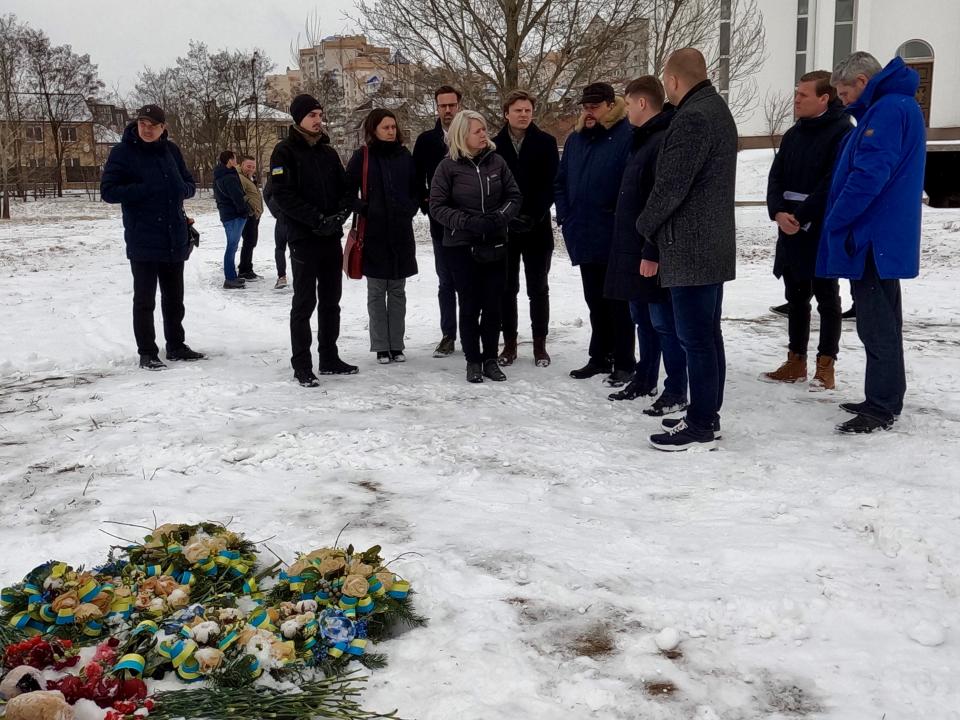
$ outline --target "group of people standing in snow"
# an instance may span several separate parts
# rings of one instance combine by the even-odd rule
[[[719,438],[726,369],[721,320],[724,283],[734,279],[736,262],[734,196],[738,141],[736,125],[725,101],[710,82],[702,53],[687,47],[670,55],[660,79],[648,75],[629,82],[620,97],[608,83],[591,83],[582,91],[580,119],[559,154],[556,139],[535,125],[536,98],[520,89],[503,98],[504,127],[491,139],[484,116],[462,108],[462,94],[449,85],[436,89],[437,126],[418,136],[411,154],[395,114],[374,108],[364,122],[365,142],[344,167],[323,129],[323,106],[309,94],[295,97],[289,109],[295,123],[272,155],[262,199],[276,218],[278,261],[288,243],[294,284],[290,325],[294,378],[305,387],[318,386],[311,355],[311,316],[318,309],[318,370],[321,375],[357,373],[338,353],[344,224],[350,215],[364,220],[363,274],[367,279],[371,350],[381,363],[404,361],[405,279],[418,272],[412,222],[419,210],[429,215],[437,278],[441,337],[433,356],[452,356],[458,331],[469,382],[506,381],[503,369],[517,361],[519,273],[524,269],[536,366],[548,367],[549,273],[554,246],[551,205],[573,266],[579,266],[591,327],[587,363],[569,374],[577,380],[604,375],[614,401],[656,397],[643,413],[665,419],[649,443],[661,450],[712,449]],[[814,382],[833,389],[841,321],[837,277],[851,277],[859,332],[867,353],[866,400],[841,406],[855,417],[837,428],[846,433],[891,428],[905,395],[899,279],[917,276],[925,126],[915,100],[916,73],[896,58],[884,70],[871,55],[856,52],[833,71],[803,75],[794,95],[797,123],[785,136],[770,173],[768,207],[779,232],[774,272],[784,279],[789,316],[789,354],[785,365],[761,378],[775,382],[806,381],[811,297],[817,297],[822,329]],[[156,286],[160,282],[167,360],[202,358],[183,342],[183,262],[191,251],[182,204],[196,189],[175,144],[168,140],[160,107],[142,108],[107,161],[102,184],[103,200],[122,203],[127,250],[134,276],[134,326],[142,367],[162,368],[152,323]],[[242,253],[239,272],[232,266],[237,251],[246,226],[263,211],[244,182],[253,171],[226,151],[215,174],[215,192],[227,238],[224,288],[234,289],[256,275]],[[662,357],[666,375],[662,393],[657,394]]]

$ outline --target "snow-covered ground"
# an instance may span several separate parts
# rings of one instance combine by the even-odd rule
[[[312,391],[290,381],[288,323],[290,292],[272,290],[273,219],[264,218],[255,267],[269,279],[239,293],[220,290],[222,232],[209,197],[190,203],[204,240],[187,267],[187,342],[211,358],[153,374],[137,369],[130,319],[131,283],[117,208],[76,198],[14,206],[15,220],[0,225],[0,414],[1,585],[10,584],[43,559],[96,562],[111,542],[105,522],[226,520],[291,561],[294,552],[330,544],[346,523],[343,539],[361,547],[379,542],[389,556],[415,551],[395,568],[413,582],[430,625],[384,644],[391,665],[373,674],[365,704],[423,720],[832,718],[957,720],[960,716],[960,450],[960,325],[960,211],[926,210],[922,278],[903,284],[909,391],[903,416],[892,432],[866,437],[838,437],[839,400],[861,400],[864,355],[853,326],[845,324],[836,393],[758,383],[757,374],[776,367],[785,354],[786,324],[766,311],[783,296],[770,271],[773,232],[762,207],[739,208],[739,278],[726,288],[724,326],[729,367],[721,447],[714,453],[669,455],[647,448],[656,421],[641,414],[641,402],[610,403],[601,381],[573,381],[566,374],[585,360],[589,328],[578,275],[559,248],[552,273],[551,368],[534,368],[528,331],[507,383],[466,384],[462,358],[434,359],[429,354],[438,337],[435,275],[426,225],[418,224],[420,275],[408,281],[407,364],[379,366],[368,349],[364,282],[345,281],[340,354],[362,368],[358,376],[326,378]],[[739,196],[762,199],[766,157],[744,156]],[[660,653],[653,638],[666,627],[680,632],[679,653]]]

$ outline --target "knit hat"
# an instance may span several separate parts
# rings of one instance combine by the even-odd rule
[[[165,113],[163,109],[157,105],[153,104],[147,104],[136,111],[136,119],[147,119],[158,124],[165,124]]]
[[[323,107],[319,101],[311,95],[307,94],[300,94],[293,99],[290,108],[290,112],[296,125],[299,125],[304,118],[311,112],[315,110],[322,110]]]
[[[614,89],[610,84],[602,82],[597,82],[588,85],[583,89],[580,104],[609,103],[614,103],[616,97]]]

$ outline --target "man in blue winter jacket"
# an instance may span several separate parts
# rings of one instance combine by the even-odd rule
[[[569,373],[574,379],[585,379],[600,374],[609,374],[606,383],[613,387],[624,385],[632,378],[636,363],[634,352],[634,328],[627,301],[604,298],[604,288],[614,230],[615,210],[622,178],[633,137],[632,127],[627,118],[625,103],[608,83],[598,82],[584,87],[580,101],[582,113],[575,130],[567,137],[554,186],[556,215],[572,264],[580,268],[585,300],[589,309],[591,333],[588,364]]]
[[[218,164],[214,170],[214,195],[220,218],[225,230],[226,238],[226,245],[224,257],[224,289],[241,289],[245,287],[245,279],[238,276],[235,260],[236,254],[250,210],[240,180],[235,152],[226,150],[220,153]]]
[[[857,331],[866,351],[865,401],[840,405],[855,417],[837,426],[840,433],[866,433],[890,429],[901,412],[906,386],[903,351],[900,279],[917,277],[919,270],[922,195],[926,148],[925,123],[915,95],[919,85],[919,74],[897,57],[884,68],[868,53],[858,51],[839,63],[830,80],[858,126],[847,135],[835,166],[817,258],[817,276],[829,278],[850,278],[856,310]]]
[[[137,110],[137,119],[126,127],[121,142],[112,148],[101,175],[101,198],[108,203],[119,203],[122,209],[126,255],[130,262],[134,288],[133,305],[133,328],[138,350],[140,368],[162,371],[166,366],[159,358],[154,321],[157,287],[160,289],[166,359],[176,361],[195,361],[205,356],[186,345],[183,324],[184,313],[184,264],[191,250],[183,201],[194,196],[196,185],[176,144],[168,139],[165,113],[158,105],[148,104]]]

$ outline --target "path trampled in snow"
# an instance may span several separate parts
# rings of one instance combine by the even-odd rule
[[[255,268],[268,278],[239,293],[220,290],[222,232],[208,197],[191,203],[203,240],[186,269],[187,342],[211,358],[153,374],[136,369],[130,315],[131,287],[117,208],[72,199],[28,205],[29,217],[0,224],[0,493],[3,505],[1,585],[9,584],[49,557],[90,564],[103,556],[118,528],[104,522],[228,520],[290,561],[295,551],[328,545],[348,522],[343,538],[357,546],[380,543],[388,556],[414,552],[395,567],[412,582],[429,625],[380,646],[391,663],[372,677],[366,704],[424,720],[599,718],[731,719],[807,717],[960,719],[960,449],[960,359],[960,211],[926,211],[923,276],[903,284],[909,392],[903,416],[891,433],[853,438],[834,435],[839,400],[861,400],[864,357],[853,326],[845,323],[835,393],[761,384],[756,375],[777,366],[786,350],[786,322],[766,312],[783,294],[770,272],[773,233],[762,208],[740,208],[740,277],[726,288],[724,329],[729,368],[719,452],[663,455],[645,445],[658,422],[641,414],[642,402],[609,403],[600,381],[573,381],[566,372],[584,362],[589,330],[578,275],[558,248],[551,277],[551,368],[535,369],[521,290],[521,358],[504,383],[466,384],[462,358],[430,358],[438,333],[432,250],[424,223],[418,222],[420,275],[408,281],[407,364],[379,366],[368,349],[364,282],[344,281],[341,355],[362,368],[357,376],[327,378],[311,391],[291,382],[288,327],[290,291],[274,291],[272,219],[264,217]],[[665,626],[680,631],[679,656],[660,654],[652,638]],[[946,642],[930,648],[911,638],[930,628],[944,631]]]

